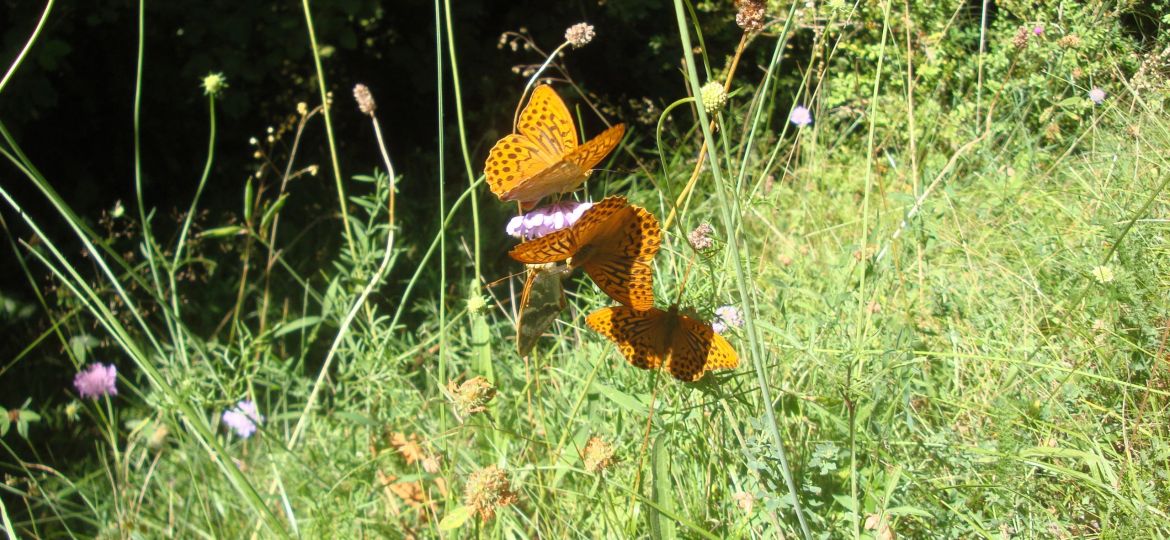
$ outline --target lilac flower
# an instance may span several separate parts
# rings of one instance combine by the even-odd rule
[[[116,381],[117,377],[116,367],[112,364],[106,365],[96,363],[89,365],[87,369],[76,374],[73,383],[80,396],[84,398],[96,399],[103,396],[117,395]]]
[[[1094,102],[1094,104],[1100,105],[1104,101],[1106,97],[1106,92],[1099,87],[1093,87],[1088,93],[1089,99]]]
[[[571,201],[564,201],[548,206],[538,208],[523,215],[513,218],[506,227],[506,232],[512,236],[527,240],[537,238],[571,225],[576,222],[587,209],[591,207],[593,203],[579,203]]]
[[[799,127],[806,127],[812,123],[812,117],[809,109],[802,105],[799,105],[793,109],[790,114],[790,121],[795,125]]]
[[[731,327],[739,327],[743,325],[744,321],[740,312],[736,307],[729,305],[718,307],[715,311],[716,318],[712,325],[714,331],[721,334]]]
[[[249,438],[256,430],[256,425],[264,422],[264,417],[260,415],[254,402],[250,400],[243,400],[237,404],[235,408],[224,412],[222,417],[224,424],[234,431],[240,438]]]

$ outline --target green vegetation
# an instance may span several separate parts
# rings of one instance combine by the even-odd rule
[[[4,298],[4,319],[44,318],[44,331],[0,364],[0,374],[49,354],[67,356],[79,373],[93,362],[118,366],[117,396],[80,398],[81,385],[37,400],[13,387],[0,405],[0,528],[11,537],[879,538],[1158,537],[1170,535],[1170,161],[1170,33],[1170,6],[1004,2],[988,14],[975,3],[942,9],[934,3],[739,4],[740,21],[750,29],[735,50],[708,50],[703,33],[735,24],[732,6],[678,1],[661,31],[682,45],[678,101],[652,113],[578,195],[592,200],[618,193],[656,213],[665,228],[654,277],[658,306],[680,302],[708,321],[720,306],[736,306],[746,320],[726,330],[741,364],[690,385],[628,365],[613,345],[585,327],[584,316],[611,302],[580,272],[566,284],[568,308],[528,358],[515,353],[515,316],[523,269],[503,255],[512,242],[498,225],[514,209],[492,198],[481,177],[485,152],[468,147],[461,99],[477,89],[460,82],[449,16],[458,2],[436,2],[438,71],[456,91],[435,99],[460,125],[437,152],[446,166],[427,179],[396,175],[401,156],[383,139],[375,108],[366,134],[328,132],[329,150],[310,159],[296,153],[305,132],[327,133],[328,117],[358,108],[315,64],[321,98],[333,91],[331,107],[304,105],[278,134],[288,145],[256,144],[269,168],[243,185],[238,219],[208,225],[196,198],[171,235],[151,233],[160,218],[143,196],[99,221],[75,214],[21,148],[50,141],[19,141],[1,124],[3,226],[14,261],[36,295],[31,305]],[[281,226],[289,192],[307,177],[337,186],[321,226]],[[218,95],[233,90],[206,79],[210,139],[198,185],[201,192],[213,169]],[[337,138],[380,148],[383,163],[350,163]],[[394,190],[407,182],[440,182],[439,201],[408,200]],[[27,214],[10,185],[31,184],[53,213]],[[573,83],[558,85],[582,118],[600,111]],[[406,205],[435,208],[430,223],[407,222],[395,213]],[[709,223],[714,247],[694,250],[687,236]],[[730,97],[722,110],[704,83],[729,81]],[[46,220],[67,223],[68,238],[42,233]],[[342,179],[338,162],[373,172]],[[571,77],[557,58],[546,75]]]

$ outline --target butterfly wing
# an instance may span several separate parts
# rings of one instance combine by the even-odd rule
[[[645,311],[637,311],[624,306],[616,306],[601,309],[590,314],[586,319],[586,324],[592,329],[616,344],[623,355],[634,366],[643,369],[655,369],[661,366],[667,354],[666,345],[666,327],[664,318],[668,313],[652,308]]]
[[[657,218],[645,209],[637,206],[626,206],[617,215],[591,230],[579,230],[578,240],[589,253],[580,264],[600,288],[613,299],[636,310],[645,311],[652,307],[654,298],[652,262],[661,245],[661,231]]]
[[[588,171],[595,167],[618,146],[624,136],[625,124],[618,124],[613,126],[564,156],[564,160],[575,164],[582,169]],[[572,189],[563,189],[562,191],[572,191]]]
[[[518,198],[515,194],[525,194],[527,183],[531,178],[539,176],[561,163],[561,156],[551,154],[535,142],[524,135],[510,134],[498,141],[490,151],[485,166],[485,174],[488,185],[492,192],[505,201],[518,200],[527,201],[541,198],[529,199]]]
[[[563,101],[550,85],[543,85],[536,88],[520,116],[517,131],[532,141],[547,154],[557,157],[556,161],[578,148],[578,136],[569,110]]]
[[[521,308],[517,324],[517,343],[519,355],[524,356],[530,352],[540,338],[556,319],[565,304],[561,279],[570,271],[569,267],[562,266],[552,268],[530,269],[525,284],[521,298]]]
[[[527,264],[538,264],[562,261],[575,255],[581,245],[579,241],[582,230],[588,234],[602,226],[615,214],[628,206],[626,199],[620,196],[607,198],[587,209],[573,225],[553,232],[536,239],[521,243],[512,249],[508,254],[516,261]]]
[[[673,314],[677,319],[677,324],[673,326],[669,359],[666,366],[667,370],[677,379],[689,382],[697,381],[709,370],[733,368],[738,367],[738,356],[727,340],[713,331],[710,325],[683,315]]]
[[[625,130],[624,124],[619,124],[609,129],[581,146],[570,152],[557,162],[540,171],[506,194],[506,200],[517,200],[522,201],[537,200],[549,195],[572,192],[579,188],[591,173],[591,169],[603,160],[621,141]]]

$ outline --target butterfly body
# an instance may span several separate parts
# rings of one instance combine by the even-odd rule
[[[520,116],[517,132],[503,137],[491,150],[485,165],[485,173],[490,190],[504,201],[517,201],[528,207],[547,196],[574,191],[589,177],[593,168],[619,144],[625,132],[624,124],[615,125],[584,144],[579,144],[577,133],[567,106],[550,86],[538,86]]]
[[[709,370],[738,367],[738,356],[727,340],[713,331],[710,325],[679,313],[677,306],[672,306],[668,311],[652,308],[641,312],[624,306],[615,306],[601,309],[590,314],[585,320],[588,326],[616,344],[621,352],[631,364],[642,369],[653,369],[664,368],[677,379],[689,382],[697,381]]]
[[[634,309],[645,310],[653,306],[652,262],[661,244],[661,231],[656,218],[643,208],[630,205],[624,197],[609,197],[585,211],[573,225],[516,246],[509,254],[513,259],[526,264],[535,264],[568,261],[572,268],[582,268],[604,292],[614,299]]]

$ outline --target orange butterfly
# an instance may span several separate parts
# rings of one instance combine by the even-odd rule
[[[566,303],[561,280],[573,269],[567,266],[551,265],[547,267],[530,267],[520,300],[521,307],[517,322],[517,343],[518,351],[521,356],[527,355],[547,329],[551,326]]]
[[[593,312],[586,319],[587,325],[616,344],[621,352],[632,365],[644,369],[656,369],[663,366],[678,380],[690,382],[697,381],[709,370],[738,367],[738,356],[727,340],[715,332],[710,325],[678,313],[677,305],[666,311],[653,308],[646,311],[638,311],[622,306],[614,306]]]
[[[546,196],[574,191],[588,178],[592,169],[616,147],[624,135],[624,124],[615,125],[579,147],[577,132],[568,108],[551,86],[544,85],[536,88],[519,118],[518,132],[504,137],[490,150],[485,166],[486,179],[491,190],[503,201],[518,201],[527,208]]]
[[[526,264],[552,263],[570,259],[570,268],[583,267],[585,271],[602,290],[613,299],[636,310],[649,310],[653,304],[652,261],[661,244],[661,231],[656,217],[643,208],[630,205],[623,196],[607,198],[586,210],[573,225],[521,244],[512,249],[509,254],[513,259]]]

